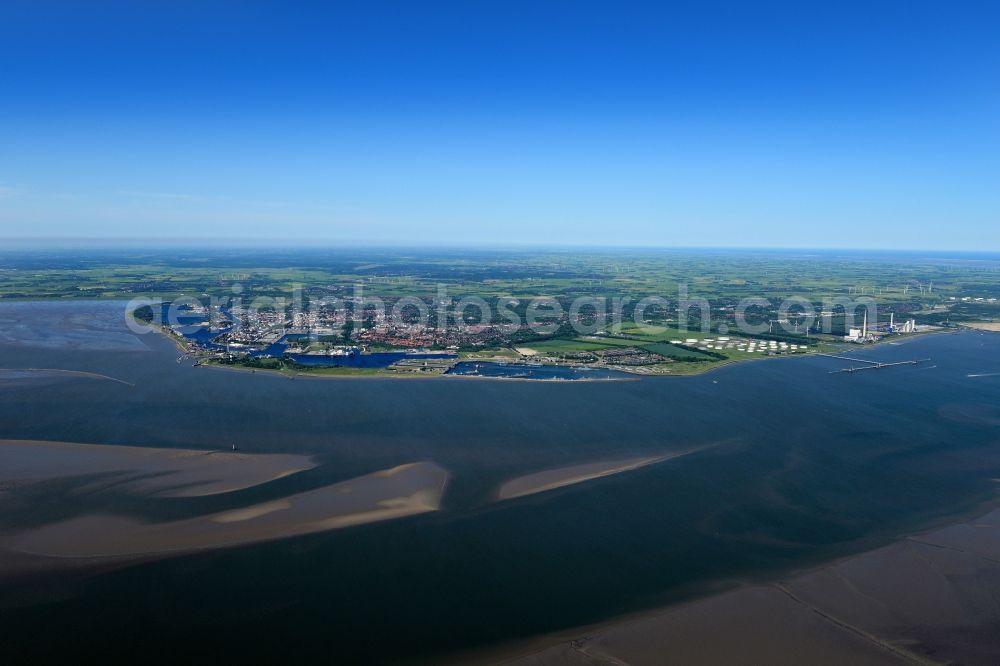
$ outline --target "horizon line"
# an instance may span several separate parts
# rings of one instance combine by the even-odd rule
[[[416,241],[411,239],[395,241],[323,238],[305,239],[267,238],[262,237],[234,239],[227,237],[91,237],[66,236],[62,237],[0,237],[0,253],[11,251],[89,249],[93,250],[158,249],[189,248],[217,244],[224,245],[215,249],[260,249],[268,245],[285,250],[358,249],[455,249],[530,250],[649,251],[684,250],[723,251],[841,252],[873,253],[877,252],[993,255],[1000,256],[1000,249],[920,247],[826,246],[804,245],[689,245],[650,244],[642,245],[593,243],[553,243],[506,241]]]

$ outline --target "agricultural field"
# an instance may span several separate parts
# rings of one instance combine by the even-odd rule
[[[1000,289],[1000,269],[994,261],[962,257],[925,257],[904,254],[884,255],[869,253],[662,250],[566,251],[310,249],[199,251],[189,249],[163,252],[115,251],[0,251],[0,298],[114,298],[139,294],[167,297],[212,295],[231,296],[236,285],[246,294],[283,295],[295,289],[347,294],[357,287],[370,295],[388,299],[405,297],[434,298],[443,288],[451,298],[476,297],[489,301],[508,296],[516,299],[596,297],[641,299],[650,296],[677,299],[683,288],[691,299],[707,298],[719,309],[744,297],[819,299],[838,296],[871,298],[881,304],[894,304],[918,310],[930,305],[950,302],[950,297],[996,298]]]
[[[359,248],[187,250],[169,251],[128,250],[0,251],[0,301],[48,299],[192,299],[214,309],[266,300],[279,314],[268,321],[289,332],[308,332],[313,324],[292,316],[295,306],[325,308],[328,319],[315,326],[322,336],[306,348],[318,352],[338,344],[356,344],[370,351],[416,348],[456,350],[463,358],[546,359],[550,361],[642,367],[660,364],[672,374],[768,355],[832,349],[841,343],[850,324],[846,310],[873,303],[878,310],[873,327],[893,316],[898,322],[914,319],[919,326],[994,325],[1000,315],[1000,260],[970,255],[934,256],[899,254],[728,250],[412,250]],[[405,303],[421,302],[426,319],[400,322],[378,316],[368,309],[382,307],[385,314],[395,306],[412,318],[416,307]],[[530,309],[541,304],[541,319],[553,327],[546,332],[525,325]],[[740,336],[743,345],[717,343],[715,339]],[[503,328],[502,311],[521,324]],[[773,341],[775,345],[750,347],[753,340]]]

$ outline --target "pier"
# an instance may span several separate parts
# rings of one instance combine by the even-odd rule
[[[917,365],[931,360],[930,358],[909,360],[887,363],[830,354],[821,353],[816,355],[865,364],[864,366],[857,367],[853,366],[831,371],[827,374],[852,373],[867,370],[875,370],[904,365]]]

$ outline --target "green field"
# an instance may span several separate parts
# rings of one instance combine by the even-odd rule
[[[578,352],[595,351],[606,349],[614,345],[575,339],[550,339],[537,342],[527,343],[518,346],[529,348],[543,354],[558,354]]]
[[[703,353],[673,346],[668,341],[738,336],[736,314],[742,298],[760,299],[746,311],[746,322],[766,332],[760,337],[802,343],[805,319],[782,307],[783,298],[802,299],[816,312],[831,306],[827,318],[813,322],[809,343],[827,349],[840,343],[847,324],[842,307],[828,304],[868,298],[878,306],[883,323],[891,311],[898,321],[914,318],[918,324],[949,325],[958,321],[989,321],[1000,315],[1000,261],[953,257],[879,256],[875,254],[672,250],[567,251],[345,249],[317,248],[313,249],[203,250],[0,251],[0,300],[72,299],[189,298],[226,304],[238,297],[245,305],[273,298],[290,313],[292,302],[352,309],[355,296],[379,299],[389,308],[403,298],[416,298],[438,309],[465,298],[481,299],[492,309],[513,299],[508,308],[523,321],[531,298],[544,297],[562,307],[556,333],[541,334],[525,329],[490,339],[441,343],[477,357],[512,356],[511,348],[530,348],[547,357],[586,352],[599,353],[615,347],[637,347],[673,359],[672,373],[686,360],[700,368],[720,362],[762,357],[730,348]],[[567,312],[579,298],[605,299],[610,318],[591,317],[586,309],[576,316],[598,334],[582,336],[572,331]],[[661,303],[638,314],[635,303],[652,296]],[[681,307],[681,298],[708,305],[706,326],[701,307]],[[369,341],[373,349],[395,345],[388,337]]]

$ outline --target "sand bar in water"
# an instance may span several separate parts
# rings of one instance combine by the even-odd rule
[[[539,493],[637,469],[701,450],[706,447],[700,447],[693,449],[673,452],[661,455],[592,462],[545,470],[518,477],[504,483],[497,493],[497,500],[505,500]]]
[[[0,440],[0,481],[14,485],[57,478],[98,474],[115,474],[118,481],[137,493],[168,497],[190,497],[212,495],[247,488],[315,467],[310,457],[296,454],[256,454],[199,450],[89,444],[25,440]]]
[[[249,544],[414,515],[437,510],[448,478],[447,471],[434,463],[423,462],[404,465],[264,503],[189,519],[159,523],[146,523],[130,518],[105,515],[91,515],[51,524],[15,536],[10,547],[15,552],[59,558],[86,558],[132,556],[185,552]]]

